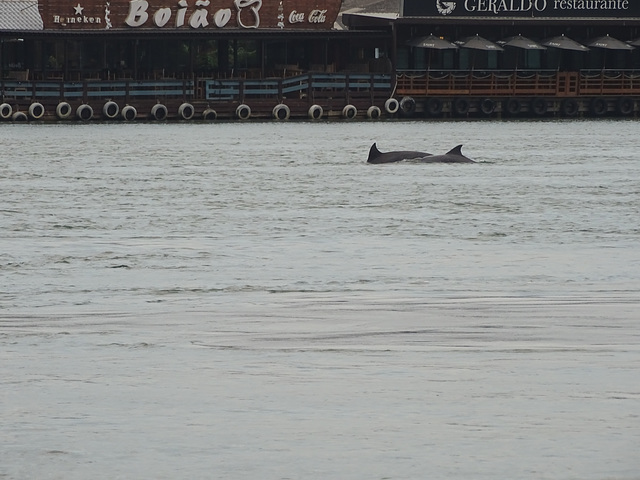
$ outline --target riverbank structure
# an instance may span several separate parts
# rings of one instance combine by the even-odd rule
[[[629,0],[383,0],[195,0],[0,0],[0,120],[37,120],[46,118],[121,120],[178,118],[183,120],[325,118],[444,117],[636,115],[640,108],[640,19],[640,3]]]

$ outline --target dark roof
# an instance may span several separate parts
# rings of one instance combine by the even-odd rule
[[[402,0],[343,0],[342,7],[342,11],[349,11],[353,13],[359,12],[362,13],[399,13],[400,11]]]
[[[363,15],[369,17],[378,15],[387,18],[397,18],[401,9],[401,4],[403,0],[343,0],[341,10],[336,23],[336,27],[342,29],[346,28],[342,18],[342,14],[351,15]]]
[[[23,31],[30,30],[43,30],[43,23],[38,8],[38,0],[0,0],[0,31],[5,30],[19,30]]]

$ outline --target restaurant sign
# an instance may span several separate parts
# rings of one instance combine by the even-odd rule
[[[531,17],[542,18],[570,17],[589,18],[616,17],[622,18],[640,17],[640,1],[636,0],[404,0],[404,8],[403,13],[404,17],[418,16],[441,17]]]
[[[341,6],[342,0],[109,0],[54,0],[50,1],[39,0],[39,8],[45,29],[63,30],[68,29],[78,30],[117,29],[156,29],[160,30],[183,29],[221,29],[225,28],[248,29],[306,29],[319,30],[332,28]]]

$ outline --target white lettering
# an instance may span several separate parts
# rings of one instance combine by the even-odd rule
[[[154,20],[154,24],[158,27],[164,27],[169,21],[171,17],[172,13],[170,8],[166,7],[167,8],[161,8],[155,13],[153,18]]]
[[[259,11],[262,5],[262,0],[233,0],[237,10],[237,21],[239,26],[245,28],[258,28],[260,23]],[[247,8],[248,6],[250,13],[253,18],[253,23],[248,25],[243,22],[242,17],[243,10]]]
[[[84,15],[76,17],[62,17],[58,15],[53,15],[53,23],[59,24],[63,26],[70,24],[101,24],[103,20],[99,17],[89,17]]]
[[[207,18],[208,12],[205,8],[198,8],[190,17],[189,23],[192,28],[200,28],[206,27],[209,23]],[[210,0],[196,0],[196,7],[206,7],[210,5]]]
[[[178,10],[176,21],[176,27],[180,27],[184,25],[185,21],[186,12],[187,10],[188,4],[186,0],[181,0],[177,3],[180,8]]]
[[[131,0],[130,4],[129,13],[125,20],[126,24],[132,27],[138,27],[142,25],[147,21],[148,17],[147,9],[149,5],[147,0]]]
[[[214,17],[214,23],[216,27],[221,28],[227,25],[231,18],[231,9],[221,9],[215,13],[213,19]]]
[[[294,10],[290,13],[289,18],[289,23],[293,24],[300,23],[304,22],[305,14],[303,13],[299,13],[295,10]]]
[[[554,10],[617,10],[621,11],[629,9],[629,0],[554,0],[553,7]]]
[[[130,27],[143,27],[150,19],[154,26],[160,28],[170,26],[175,13],[175,27],[179,28],[187,25],[193,28],[205,28],[212,24],[219,29],[227,26],[233,16],[232,8],[224,8],[214,11],[210,10],[211,6],[211,0],[177,0],[177,8],[165,7],[159,7],[150,11],[149,0],[131,0],[125,22]],[[464,0],[467,11],[492,12],[522,9],[521,5],[526,4],[530,9],[533,2],[545,2],[548,0]],[[264,0],[233,0],[236,11],[236,19],[239,27],[248,29],[260,27],[260,13]],[[327,22],[327,9],[313,9],[308,12],[291,11],[288,17],[289,24],[300,24],[306,22],[310,24],[322,24]],[[53,23],[76,23],[95,24],[102,23],[101,18],[80,16],[67,18],[59,16],[54,16]],[[285,17],[283,11],[278,15],[279,25],[283,29]],[[552,0],[557,3],[579,1],[583,0]],[[606,1],[627,2],[630,0],[602,0]]]
[[[503,12],[513,13],[514,12],[526,12],[534,10],[542,13],[547,7],[547,0],[465,0],[464,7],[467,12],[486,12],[495,14],[499,14]],[[583,0],[554,0],[556,5],[567,2],[578,1],[585,1]],[[612,0],[620,2],[628,0]]]
[[[317,10],[312,10],[309,14],[308,21],[309,23],[316,24],[325,23],[326,21],[326,14],[327,10],[325,9],[323,10],[319,10],[315,9]]]

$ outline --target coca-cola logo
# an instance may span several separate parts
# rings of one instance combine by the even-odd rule
[[[319,10],[315,9],[317,10],[312,10],[309,15],[309,23],[322,23],[326,22],[326,15],[327,11],[326,9],[322,10]]]
[[[297,24],[304,23],[306,19],[308,23],[314,24],[318,24],[325,23],[327,20],[326,14],[328,10],[324,9],[325,10],[314,9],[309,12],[308,17],[304,12],[300,12],[293,10],[290,14],[288,19],[290,24]]]

